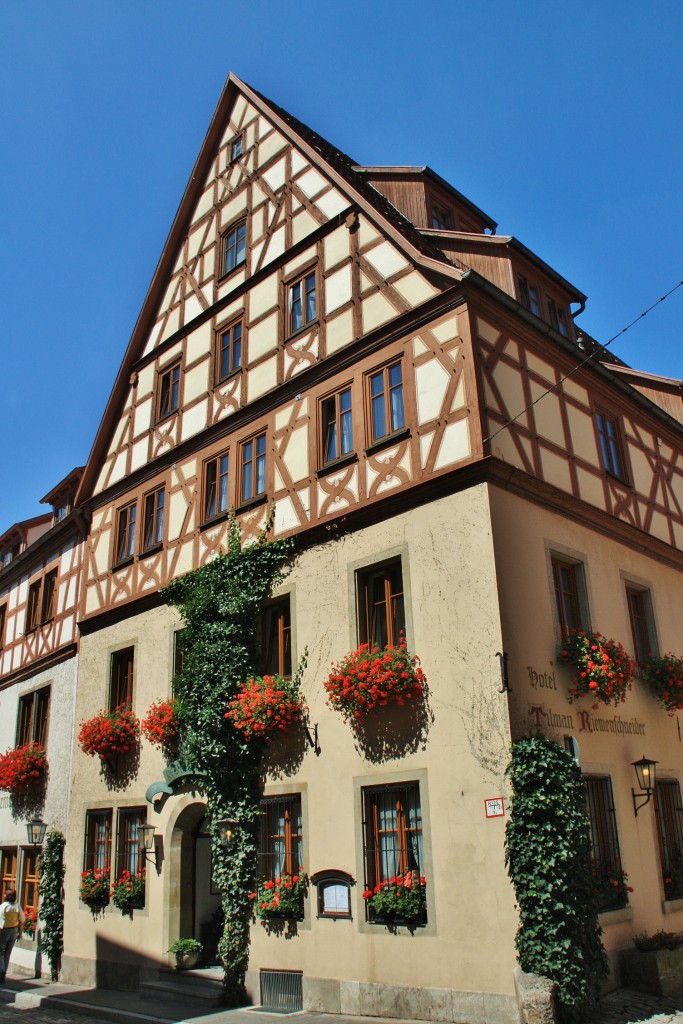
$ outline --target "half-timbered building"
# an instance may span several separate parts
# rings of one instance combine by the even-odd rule
[[[14,525],[0,537],[2,564],[0,568],[0,752],[19,752],[13,765],[3,757],[2,781],[9,786],[0,797],[0,883],[3,891],[15,887],[27,916],[38,909],[38,846],[30,842],[26,825],[28,819],[42,820],[65,833],[67,825],[77,668],[79,589],[84,526],[72,504],[82,471],[77,468],[41,500],[52,508],[49,513]],[[32,973],[36,966],[37,935],[26,935],[13,955],[13,965]],[[22,782],[22,751],[35,752],[47,761],[47,771],[28,765],[39,774]]]
[[[264,985],[293,984],[307,1009],[479,1022],[517,1019],[513,980],[516,913],[502,858],[509,741],[535,728],[576,741],[591,788],[596,858],[606,872],[620,855],[635,893],[604,918],[607,947],[624,945],[632,927],[683,926],[682,903],[665,898],[657,818],[631,811],[629,763],[647,752],[658,758],[672,807],[679,807],[680,729],[637,684],[621,715],[568,704],[568,674],[555,660],[570,605],[576,622],[663,651],[680,647],[683,474],[680,383],[636,374],[577,331],[573,318],[585,308],[583,294],[426,167],[362,167],[279,107],[230,75],[173,223],[84,472],[77,500],[90,522],[82,573],[77,723],[125,700],[142,716],[152,701],[167,697],[177,668],[179,616],[159,598],[159,588],[225,549],[229,510],[235,510],[246,541],[257,536],[274,506],[273,536],[297,535],[301,555],[262,615],[267,667],[288,674],[306,645],[310,658],[302,686],[318,742],[286,771],[273,769],[264,788],[264,853],[314,877],[303,920],[288,935],[254,926],[248,980],[255,1001]],[[162,756],[145,743],[126,777],[93,772],[91,759],[75,748],[68,846],[85,854],[70,860],[66,879],[64,980],[137,986],[154,974],[173,940],[190,934],[209,941],[218,899],[211,885],[209,842],[201,792],[162,776]],[[357,733],[327,706],[323,686],[330,664],[364,641],[392,642],[402,630],[421,659],[430,687],[419,728],[407,731],[398,717],[376,735]],[[111,905],[95,915],[77,899],[83,869],[137,870],[142,863],[135,839],[142,823],[155,824],[158,867],[147,864],[144,906],[125,918]],[[427,911],[418,928],[388,927],[368,913],[362,893],[382,871],[376,857],[389,844],[395,872],[415,865],[427,883]]]

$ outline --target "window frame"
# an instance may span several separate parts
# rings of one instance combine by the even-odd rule
[[[226,227],[221,236],[220,253],[220,281],[240,268],[246,266],[249,245],[248,234],[248,218],[242,215]],[[228,266],[228,256],[233,250],[235,254],[235,262]],[[238,259],[241,241],[243,243],[242,258]],[[240,228],[244,228],[244,235],[240,238]],[[235,242],[230,242],[233,235]]]
[[[240,316],[233,319],[216,329],[215,334],[214,379],[214,385],[216,386],[228,380],[242,371],[245,335],[244,326],[244,317]],[[234,333],[239,330],[239,358],[236,364],[234,359],[235,341]],[[223,356],[227,348],[229,355],[228,361],[229,367],[226,372],[222,372]],[[223,339],[229,334],[229,341],[226,347],[223,343]]]
[[[403,358],[399,356],[380,367],[365,373],[365,384],[367,419],[369,427],[368,448],[372,449],[377,445],[382,445],[399,436],[408,430],[407,424],[405,398],[405,386],[403,368]],[[388,429],[382,434],[376,436],[376,429],[375,402],[381,399],[382,413],[384,420],[384,424]],[[392,394],[400,388],[401,422],[394,423]],[[399,369],[400,379],[398,384],[391,384],[391,370]],[[382,377],[381,390],[373,395],[373,380]]]
[[[45,573],[42,580],[42,591],[40,603],[40,624],[42,625],[54,620],[56,612],[57,594],[57,585],[58,573],[57,568],[53,568]]]
[[[37,849],[23,848],[22,853],[21,878],[21,888],[17,890],[21,895],[21,906],[25,914],[38,909],[39,900],[38,887],[40,880],[40,863]]]
[[[147,554],[158,549],[163,546],[165,525],[165,485],[162,485],[145,494],[142,499],[142,510],[141,555]],[[152,539],[148,543],[148,520],[152,528]],[[151,505],[151,516],[149,515],[150,503]],[[159,527],[161,536],[159,537]]]
[[[0,848],[0,882],[3,898],[7,889],[16,889],[18,861],[18,847],[14,846],[4,846]]]
[[[239,448],[240,457],[239,462],[239,469],[238,492],[240,499],[240,508],[265,499],[267,492],[267,430],[264,428],[241,442]],[[250,467],[251,479],[251,485],[249,489],[249,494],[245,493],[245,470],[248,465]],[[263,477],[263,486],[261,490],[257,490],[259,478],[259,467],[262,467]],[[250,445],[254,445],[252,458],[246,459],[246,453]],[[263,451],[258,451],[262,441]]]
[[[48,735],[51,701],[51,686],[47,685],[21,695],[18,699],[16,733],[16,739],[15,746],[19,747],[30,743],[39,745],[46,748]]]
[[[7,602],[6,602],[0,606],[0,651],[4,650],[5,642],[5,633],[7,621]]]
[[[658,844],[659,861],[666,900],[683,899],[683,806],[680,783],[677,779],[667,778],[656,778],[655,783],[654,802]]]
[[[166,365],[158,369],[156,385],[155,422],[159,423],[167,420],[178,413],[181,403],[182,359],[178,357]],[[164,402],[164,395],[168,395],[168,403]]]
[[[84,840],[83,871],[101,871],[111,878],[112,856],[112,837],[113,815],[112,808],[86,809]],[[100,825],[104,827],[100,833]]]
[[[406,636],[406,594],[402,558],[398,556],[357,569],[355,573],[355,583],[358,642],[382,647],[389,646],[399,646],[401,635]],[[381,582],[383,591],[383,600],[375,600],[371,592],[376,581]],[[378,634],[378,609],[383,607],[383,630],[380,623]],[[401,589],[394,589],[397,571]],[[386,643],[381,642],[382,633],[386,638]]]
[[[128,645],[110,653],[109,699],[108,706],[110,712],[119,707],[132,707],[133,703],[135,676],[135,645]]]
[[[238,159],[244,155],[244,133],[241,133],[232,140],[230,148],[230,158],[229,163],[231,164],[235,163]]]
[[[137,508],[137,501],[131,501],[117,509],[114,553],[113,564],[114,568],[126,565],[135,558],[136,546]]]
[[[625,453],[620,419],[601,409],[595,409],[594,414],[594,425],[601,468],[610,477],[624,484],[628,484],[628,475],[626,470]]]
[[[610,879],[615,874],[623,875],[618,831],[611,776],[597,773],[588,773],[583,776],[586,793],[586,808],[590,824],[591,846],[591,868],[596,885],[601,885],[609,894]],[[603,913],[628,907],[628,898],[623,885],[624,892],[616,895],[615,899],[601,904],[598,891],[598,912]]]
[[[34,632],[40,624],[39,612],[40,606],[42,577],[32,582],[29,586],[27,597],[26,610],[26,619],[24,631],[27,634]]]
[[[430,202],[430,229],[435,230],[449,231],[454,230],[452,226],[453,222],[452,212],[448,208],[441,206],[438,203]]]
[[[625,581],[625,592],[632,638],[634,659],[638,664],[642,664],[649,655],[658,655],[658,650],[652,605],[652,597],[651,592],[648,588],[638,586],[629,581]],[[633,607],[637,604],[638,608]]]
[[[384,880],[409,871],[417,871],[418,876],[427,876],[424,846],[425,838],[425,824],[419,778],[377,785],[362,785],[360,791],[364,889],[372,889]],[[380,828],[382,812],[389,808],[392,797],[395,802],[395,828]],[[384,924],[385,920],[366,903],[365,918],[369,924]],[[380,835],[396,835],[394,849],[383,849]],[[421,920],[411,920],[410,925],[426,925],[428,921],[427,907]],[[388,862],[383,866],[387,868],[386,874],[381,864],[382,858],[395,857],[395,862],[390,871]],[[411,810],[416,818],[413,825],[407,824]],[[377,810],[381,799],[384,805],[383,810]],[[410,833],[417,837],[417,842],[410,840]],[[412,794],[412,808],[408,801]]]
[[[537,317],[542,318],[541,296],[541,292],[536,283],[530,282],[526,275],[517,272],[517,281],[520,304],[528,311]]]
[[[317,263],[300,272],[286,283],[286,337],[290,338],[318,323],[320,316],[319,300],[320,296],[320,290],[318,278],[318,268]],[[294,291],[298,286],[302,289],[298,300],[301,305],[301,323],[296,327],[293,315],[294,299]],[[313,283],[313,295],[314,309],[311,318],[307,314],[309,293],[306,289],[306,282],[312,279]]]
[[[281,676],[291,678],[293,669],[292,642],[292,620],[290,595],[288,594],[268,602],[261,610],[261,643],[264,674]]]
[[[319,464],[323,469],[352,457],[356,450],[354,434],[353,409],[353,390],[352,383],[348,382],[320,398],[318,404],[318,425]],[[327,429],[332,426],[336,434],[335,443],[339,449],[343,446],[345,434],[344,425],[344,417],[348,417],[350,441],[350,447],[345,451],[341,451],[332,457],[327,457],[328,444],[326,440]],[[349,409],[342,409],[339,402],[346,393],[349,397]],[[325,410],[332,402],[334,416],[326,418]]]
[[[115,865],[115,879],[120,878],[124,869],[135,877],[138,873],[145,874],[146,860],[140,848],[141,841],[140,826],[147,823],[147,812],[145,807],[141,806],[119,807],[117,811]],[[145,892],[141,898],[130,906],[141,908],[145,906]]]
[[[228,513],[230,505],[230,454],[229,449],[225,449],[216,455],[204,461],[202,476],[202,524],[210,524],[221,519]],[[209,509],[211,490],[215,486],[216,504],[216,510],[211,513]],[[224,478],[225,482],[225,508],[220,504],[221,482]],[[225,460],[225,472],[222,471],[221,463]],[[210,477],[215,477],[212,483]]]
[[[590,627],[585,579],[585,567],[583,562],[554,551],[550,555],[551,574],[553,587],[555,616],[562,640],[573,632]],[[565,588],[560,572],[569,573],[572,589]],[[565,598],[569,600],[572,615],[568,616],[568,609]]]
[[[283,873],[292,876],[302,872],[304,863],[304,831],[303,804],[301,791],[264,796],[260,802],[260,810],[261,818],[259,832],[258,863],[258,881],[274,880]],[[273,831],[273,824],[280,820],[276,809],[283,804],[282,820],[284,824],[282,832]],[[283,849],[279,854],[273,847],[280,842]],[[271,807],[275,813],[270,813]]]

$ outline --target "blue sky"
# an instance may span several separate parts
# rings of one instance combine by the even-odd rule
[[[1,387],[0,394],[0,530],[44,510],[38,500],[74,466],[85,463],[119,366],[175,212],[229,70],[314,128],[362,164],[428,164],[497,221],[500,233],[513,234],[589,296],[578,324],[604,342],[683,278],[681,172],[683,149],[681,130],[683,7],[679,2],[523,2],[436,0],[420,5],[399,0],[298,3],[154,0],[6,0],[0,7],[0,215]],[[614,352],[637,369],[683,378],[683,287],[614,345]]]

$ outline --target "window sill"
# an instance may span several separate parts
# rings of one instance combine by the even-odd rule
[[[134,556],[131,556],[119,562],[118,562],[112,566],[112,571],[114,572],[128,567],[133,564],[134,560]]]
[[[365,448],[365,453],[367,456],[372,455],[379,451],[405,439],[410,437],[410,428],[402,428],[402,429],[384,437]]]
[[[348,465],[358,461],[358,456],[356,452],[352,452],[337,459],[325,464],[316,471],[316,476],[320,478],[332,473]]]
[[[235,508],[235,514],[237,515],[251,510],[266,502],[267,500],[267,493],[263,493],[252,498]]]
[[[604,927],[629,921],[633,919],[634,914],[632,906],[625,907],[599,913],[598,916],[600,926]]]
[[[240,366],[215,382],[214,387],[215,389],[223,385],[232,380],[236,377],[242,374],[243,370],[243,366]]]
[[[199,528],[200,532],[203,532],[222,523],[227,520],[230,511],[227,509],[204,521]]]
[[[178,408],[175,408],[163,416],[156,419],[154,426],[156,427],[162,424],[166,423],[174,417],[178,415]]]
[[[683,911],[683,896],[672,899],[664,899],[662,902],[662,911],[664,915]]]
[[[314,328],[319,328],[320,324],[319,318],[307,323],[289,335],[284,340],[284,344],[286,345],[300,336],[304,333]]]
[[[150,547],[141,552],[139,556],[139,560],[142,560],[148,557],[157,553],[163,549],[163,541]]]
[[[224,283],[227,279],[233,275],[238,271],[246,267],[246,258],[238,264],[222,274],[218,279],[218,284],[220,285]]]

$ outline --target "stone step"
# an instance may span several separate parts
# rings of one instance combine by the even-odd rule
[[[170,969],[160,971],[158,979],[144,982],[140,985],[139,994],[141,999],[168,1002],[187,1001],[195,1001],[205,1006],[218,1006],[223,1003],[224,989],[222,981],[223,971],[175,971]]]

